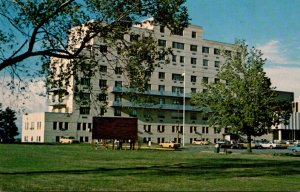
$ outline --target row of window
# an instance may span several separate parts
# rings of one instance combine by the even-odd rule
[[[182,81],[184,80],[184,76],[181,74],[172,74],[172,80],[177,81]],[[102,88],[107,87],[107,80],[104,79],[100,79],[99,82],[99,87]],[[162,80],[166,79],[165,78],[165,72],[159,72],[158,74],[158,78]],[[122,81],[115,81],[115,87],[122,87]],[[190,82],[196,82],[197,76],[195,76],[191,75]],[[208,82],[209,77],[202,77],[202,81],[206,83]],[[84,91],[81,96],[83,100],[86,96],[85,94]],[[105,97],[107,96],[106,93],[102,93],[101,96],[101,97]],[[148,84],[148,90],[151,90],[151,84]],[[215,78],[215,83],[219,82],[219,79],[217,78]],[[161,90],[160,88],[159,90]]]
[[[213,49],[213,54],[216,55],[220,55],[221,52],[220,49],[216,48],[211,48],[206,46],[202,46],[202,53],[208,54],[210,53],[210,49]],[[172,42],[172,48],[177,49],[185,50],[183,49],[185,49],[185,44],[180,42]],[[165,47],[167,46],[167,44],[166,40],[158,39],[158,46]],[[198,50],[198,46],[196,45],[191,44],[190,47],[190,51],[195,52],[199,51]],[[229,54],[231,52],[229,51],[225,51]]]
[[[163,137],[158,137],[157,139],[157,143],[163,143],[167,140]],[[150,137],[146,138],[148,137],[144,137],[143,139],[143,143],[149,143],[149,140],[151,143],[152,138]],[[172,141],[176,143],[177,143],[177,140],[179,144],[180,142],[181,144],[182,140],[181,138],[174,137]],[[215,143],[221,140],[220,138],[214,138],[212,142],[211,140],[211,142]],[[199,139],[197,138],[189,138],[190,143],[191,145],[193,141]],[[202,138],[203,141],[210,141],[210,139],[208,138]]]
[[[34,130],[36,127],[37,130],[41,130],[42,122],[32,122],[28,123],[30,122],[25,122],[25,130]]]
[[[31,136],[29,140],[29,136],[24,136],[24,142],[41,142],[41,136],[36,136],[36,138],[34,141],[34,136]]]
[[[183,133],[183,126],[172,126],[172,133]],[[156,130],[160,133],[164,133],[165,131],[165,125],[157,125]],[[189,128],[189,132],[192,133],[201,133],[199,132],[198,131],[198,127],[196,126],[190,126]],[[210,128],[204,126],[200,128],[202,134],[209,134],[209,132]],[[144,131],[148,133],[151,133],[152,131],[152,125],[144,125]],[[214,134],[218,134],[221,132],[216,128],[214,126],[213,131]]]
[[[91,131],[92,129],[92,123],[77,123],[77,130],[80,131]]]
[[[53,122],[53,130],[61,130],[66,131],[64,130],[69,130],[69,123],[67,122]],[[91,131],[92,127],[92,123],[77,123],[77,130],[87,131]],[[89,107],[87,107],[88,109],[89,112],[89,109]],[[85,107],[82,107],[82,108],[86,108]],[[88,112],[88,114],[90,113]]]

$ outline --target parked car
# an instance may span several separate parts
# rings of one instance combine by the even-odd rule
[[[252,149],[257,148],[261,148],[261,145],[256,142],[251,142],[251,147]],[[239,144],[240,148],[245,148],[245,150],[248,146],[248,143],[241,143]]]
[[[216,144],[219,145],[219,148],[231,148],[232,144],[228,141],[224,140],[226,141],[217,141]]]
[[[180,147],[180,143],[175,143],[171,141],[167,141],[169,142],[160,143],[159,145],[164,148],[171,148],[178,149]]]
[[[280,148],[280,144],[277,144],[272,142],[268,142],[266,143],[261,143],[262,148],[270,148],[268,149]]]
[[[292,150],[294,152],[300,152],[300,144],[296,144],[292,146],[288,146],[287,149]]]
[[[293,146],[293,144],[288,143],[290,142],[284,141],[278,141],[277,143],[280,147],[278,148],[282,148],[285,149],[289,147],[289,146]]]
[[[61,138],[60,136],[59,142],[62,143],[76,143],[77,141],[77,139],[76,141],[74,137],[62,136]]]
[[[192,144],[201,145],[209,145],[209,141],[198,140],[194,140],[192,143]]]

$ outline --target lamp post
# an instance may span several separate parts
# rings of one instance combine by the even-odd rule
[[[185,97],[186,91],[185,87],[186,81],[186,76],[185,65],[184,68],[184,73],[182,75],[184,79],[184,80],[183,84],[184,82],[183,97],[183,123],[182,121],[183,127],[182,133],[183,147],[185,144],[185,138],[184,140],[185,132]]]

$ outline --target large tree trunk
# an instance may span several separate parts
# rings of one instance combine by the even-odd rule
[[[252,153],[251,140],[251,135],[247,135],[247,149],[248,153]]]

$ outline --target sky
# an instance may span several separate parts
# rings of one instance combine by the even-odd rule
[[[267,59],[264,69],[267,75],[271,80],[272,84],[277,90],[294,92],[295,98],[300,97],[300,24],[300,0],[187,0],[186,4],[191,18],[190,23],[194,25],[198,25],[204,27],[204,39],[212,40],[229,43],[234,43],[236,39],[244,39],[250,47],[254,47],[262,51],[263,57]]]
[[[300,97],[300,24],[300,0],[187,0],[186,4],[191,18],[190,23],[194,25],[203,26],[205,39],[229,43],[234,43],[236,39],[244,39],[251,47],[253,46],[262,51],[267,61],[265,66],[265,70],[272,83],[278,90],[294,92],[295,98]],[[38,112],[47,111],[47,101],[46,97],[40,97],[39,94],[44,88],[42,82],[30,85],[30,99],[26,101],[25,109],[27,113],[34,112]],[[10,106],[16,106],[18,109],[18,98],[13,98],[6,89],[0,86],[0,102],[3,102],[3,107]],[[20,117],[19,113],[18,127],[21,127]]]

